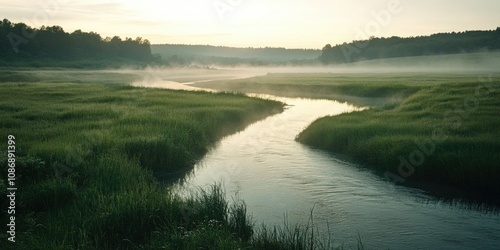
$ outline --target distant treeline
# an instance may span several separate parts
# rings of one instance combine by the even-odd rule
[[[450,54],[475,52],[487,50],[500,50],[500,27],[495,30],[483,31],[472,31],[445,33],[440,33],[429,36],[422,36],[406,38],[395,37],[385,38],[370,38],[369,40],[355,41],[334,46],[327,44],[323,49],[319,59],[322,63],[329,64],[355,62],[365,60],[388,58],[417,56]]]
[[[172,64],[180,65],[189,64],[196,64],[209,65],[213,64],[230,66],[244,64],[257,66],[279,64],[306,64],[316,61],[321,52],[319,49],[292,49],[267,47],[263,48],[240,48],[220,46],[202,45],[160,44],[162,45],[152,45],[152,50],[153,54],[157,54],[162,56],[167,63]]]
[[[0,24],[0,65],[7,66],[65,66],[70,65],[78,67],[103,67],[116,65],[131,64],[137,65],[151,63],[154,59],[151,53],[150,42],[139,37],[135,39],[127,38],[123,40],[119,36],[103,38],[98,34],[94,32],[84,32],[77,30],[71,33],[65,32],[61,26],[43,26],[38,29],[30,27],[23,23],[12,23],[5,18]]]

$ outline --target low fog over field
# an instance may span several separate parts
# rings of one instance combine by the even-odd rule
[[[348,64],[305,66],[255,67],[243,65],[236,67],[222,67],[217,65],[203,66],[196,65],[191,67],[177,68],[148,68],[142,71],[132,70],[126,70],[124,71],[141,75],[141,79],[133,83],[136,86],[159,87],[181,89],[186,88],[186,84],[198,83],[203,82],[221,80],[239,79],[265,75],[271,73],[323,73],[346,74],[369,74],[392,73],[436,73],[457,74],[492,73],[500,71],[500,52],[485,52],[481,53],[476,53],[449,55],[427,56],[372,60]],[[186,89],[193,89],[189,87]]]

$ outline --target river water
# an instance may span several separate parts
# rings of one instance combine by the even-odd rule
[[[423,191],[405,186],[396,186],[389,182],[380,174],[326,152],[310,148],[295,141],[295,137],[313,121],[321,117],[355,111],[360,109],[348,104],[329,100],[317,100],[275,97],[274,99],[288,104],[284,112],[267,118],[251,125],[243,131],[225,138],[215,145],[203,159],[197,163],[191,173],[175,185],[175,189],[180,193],[205,187],[218,183],[222,184],[228,196],[237,196],[246,202],[248,210],[257,225],[283,225],[284,217],[291,224],[298,223],[307,224],[312,210],[314,225],[324,237],[331,236],[335,241],[336,246],[343,245],[356,247],[359,237],[366,249],[500,249],[500,214],[469,208],[458,203],[450,204],[428,195]]]

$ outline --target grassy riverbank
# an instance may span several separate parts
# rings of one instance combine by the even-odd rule
[[[232,94],[219,94],[136,88],[123,85],[75,83],[43,83],[3,82],[1,86],[0,101],[0,134],[7,144],[7,135],[15,136],[16,156],[16,243],[9,242],[2,236],[1,249],[96,249],[141,248],[198,249],[202,247],[214,249],[234,249],[247,247],[257,249],[278,249],[291,244],[306,246],[312,242],[306,228],[283,233],[271,230],[261,234],[255,231],[242,201],[229,206],[221,189],[216,187],[188,198],[177,197],[157,181],[152,171],[170,172],[188,170],[193,162],[221,137],[239,130],[249,123],[281,111],[283,104]],[[7,225],[6,179],[7,175],[6,158],[2,158],[1,198],[2,222]]]
[[[500,122],[498,115],[500,108],[500,79],[498,75],[481,74],[395,73],[397,74],[384,73],[380,74],[272,74],[267,76],[234,81],[203,83],[198,86],[236,91],[268,93],[302,97],[339,99],[363,105],[378,105],[368,110],[319,119],[301,133],[296,139],[300,142],[333,152],[346,154],[357,160],[388,171],[399,177],[389,176],[397,181],[412,180],[437,183],[478,191],[485,194],[496,195],[500,194],[500,153],[500,133],[498,129]],[[377,102],[366,101],[366,97],[379,98]]]
[[[412,94],[429,85],[429,83],[435,81],[435,76],[429,76],[422,74],[388,74],[346,73],[345,74],[337,73],[333,74],[325,73],[273,73],[263,76],[243,79],[206,82],[194,84],[194,86],[219,90],[246,93],[259,93],[290,97],[321,99],[329,99],[348,102],[359,105],[366,106],[378,106],[390,103],[396,103],[400,102]],[[452,82],[456,80],[456,77],[451,75],[443,75],[439,77],[441,82]]]

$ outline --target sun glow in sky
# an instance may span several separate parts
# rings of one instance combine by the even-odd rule
[[[442,0],[438,1],[426,0],[353,0],[349,1],[331,0],[188,0],[164,1],[144,0],[140,1],[124,0],[36,0],[14,1],[0,0],[0,18],[6,18],[13,22],[23,22],[30,26],[38,28],[43,25],[60,25],[69,33],[77,29],[97,32],[103,36],[140,37],[148,39],[154,44],[168,43],[175,44],[204,44],[240,47],[266,47],[307,48],[321,49],[327,43],[335,44],[368,38],[372,36],[378,37],[427,35],[440,32],[495,29],[500,26],[500,0]]]

